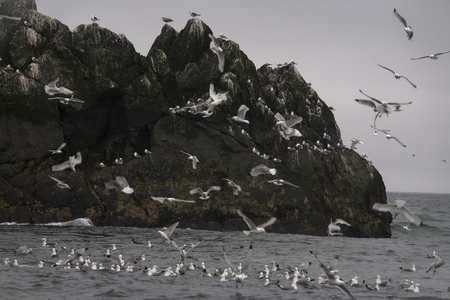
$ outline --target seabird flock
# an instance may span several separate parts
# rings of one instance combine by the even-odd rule
[[[168,245],[173,245],[180,253],[180,261],[175,268],[169,267],[158,272],[159,267],[155,265],[151,268],[143,263],[145,255],[138,259],[125,260],[122,254],[112,256],[111,251],[117,251],[114,244],[112,249],[107,249],[105,257],[111,262],[109,266],[93,261],[89,255],[85,257],[87,247],[69,251],[64,247],[57,248],[57,243],[48,243],[44,237],[42,247],[51,247],[51,258],[60,258],[56,262],[40,261],[37,267],[52,266],[61,266],[66,269],[97,270],[106,269],[116,271],[142,272],[150,276],[162,276],[166,277],[179,276],[200,268],[186,262],[188,253],[201,243],[180,246],[171,237],[179,222],[157,231]],[[318,284],[325,284],[339,288],[348,298],[355,299],[348,288],[365,287],[370,291],[377,291],[393,281],[382,281],[378,274],[373,287],[363,282],[359,284],[357,275],[350,281],[343,281],[337,274],[338,256],[329,266],[325,266],[315,253],[311,252],[315,257],[323,274],[315,279],[307,277],[309,263],[302,263],[297,267],[275,265],[274,261],[264,266],[264,271],[259,272],[259,277],[265,285],[274,285],[283,290],[297,290],[297,283]],[[245,278],[253,275],[247,271],[250,265],[254,249],[250,243],[245,263],[236,266],[228,258],[225,247],[223,247],[224,260],[228,267],[224,269],[213,267],[208,268],[202,263],[201,271],[203,276],[219,276],[221,281],[229,281],[226,276],[233,276],[237,287],[243,284]],[[375,113],[373,127],[375,136],[378,132],[384,133],[387,139],[395,139],[401,146],[406,147],[399,139],[391,135],[389,129],[379,129],[375,122],[384,114],[401,111],[401,106],[413,103],[388,102],[379,100],[366,94],[360,89],[361,94],[370,99],[354,99],[359,103],[371,107]],[[202,114],[205,119],[213,114],[215,106],[227,101],[226,93],[216,92],[211,82],[208,100],[199,99],[197,103],[188,102],[186,106],[171,108],[170,113],[188,112],[194,114]],[[396,200],[394,204],[374,203],[372,209],[381,212],[391,212],[395,217],[401,216],[407,224],[403,226],[407,231],[410,224],[420,226],[422,221],[418,216],[410,212],[405,206],[406,200]],[[44,86],[44,92],[53,97],[48,100],[56,100],[65,105],[80,105],[85,102],[74,97],[74,92],[63,86],[57,86],[59,77]],[[291,114],[291,118],[287,119],[277,112],[274,116],[277,122],[274,126],[283,138],[288,140],[292,137],[302,137],[301,132],[293,126],[302,122],[302,118]],[[254,222],[237,208],[237,213],[250,228],[242,232],[246,235],[266,233],[265,228],[274,224],[278,220],[273,216],[263,224],[256,226]],[[225,56],[220,43],[228,38],[222,34],[217,38],[210,34],[210,50],[217,56],[219,72],[224,72]],[[105,188],[109,190],[116,189],[126,194],[132,194],[134,190],[123,176],[117,176],[114,180],[105,183]],[[77,165],[82,163],[81,153],[77,152],[66,161],[52,167],[52,171],[57,172],[70,168],[75,173]],[[348,222],[338,218],[330,221],[327,231],[328,236],[342,236],[340,225],[351,226]],[[220,186],[210,186],[205,193],[200,187],[190,190],[189,195],[200,194],[199,199],[206,200],[212,197],[213,192],[222,190]],[[254,177],[264,175],[274,176],[277,172],[275,168],[270,168],[263,164],[254,167],[249,174]],[[437,270],[446,263],[434,250],[428,257],[436,260],[426,269],[426,273],[433,271],[432,276],[436,275]],[[243,103],[231,119],[240,124],[250,124],[250,120],[245,118],[249,108]],[[150,196],[152,200],[161,203],[171,203],[178,202],[192,204],[196,200],[186,200],[169,197]],[[413,36],[413,30],[395,8],[393,14],[402,22],[409,41]],[[242,188],[230,179],[223,178],[236,197],[242,192]],[[419,292],[420,284],[408,281],[401,285],[405,291]],[[196,169],[200,162],[196,155],[180,150],[192,164],[192,169]],[[266,181],[275,185],[286,185],[293,189],[300,187],[281,178]],[[393,73],[396,79],[405,79],[413,88],[418,87],[406,77],[385,66],[377,64],[382,68]],[[15,250],[15,255],[29,255],[34,249],[22,246]],[[69,185],[61,180],[52,176],[48,176],[61,189],[70,189]],[[410,59],[415,60],[427,58],[435,60],[441,55],[450,52],[448,51]],[[7,257],[0,265],[21,266],[15,258],[13,262]],[[62,143],[56,150],[49,150],[51,155],[61,154],[67,143]],[[23,19],[0,14],[0,19],[19,21]],[[417,268],[413,264],[411,268],[400,267],[401,272],[415,272]],[[349,149],[356,149],[356,145],[364,143],[354,138]],[[281,284],[279,278],[281,271],[290,284]],[[270,157],[253,148],[254,153],[266,159]],[[9,64],[2,72],[15,71]],[[165,17],[161,18],[166,24],[175,20]],[[123,158],[119,158],[114,161],[118,165],[123,165]],[[197,13],[189,12],[193,19],[201,15]],[[97,22],[101,20],[92,15],[91,22]],[[146,149],[144,154],[151,157],[152,153]],[[149,240],[146,247],[155,247]],[[292,63],[279,64],[279,67],[297,63]],[[39,60],[33,57],[32,62],[37,64]],[[24,25],[29,26],[33,25],[25,20]],[[133,157],[141,158],[136,151]],[[106,167],[101,162],[100,167]],[[274,161],[281,161],[274,157]],[[65,251],[66,258],[62,258]]]
[[[381,129],[377,128],[376,123],[377,119],[380,118],[384,114],[387,116],[393,112],[397,112],[402,111],[402,105],[408,105],[413,103],[410,101],[405,103],[395,102],[390,102],[377,99],[366,94],[361,90],[358,91],[365,96],[370,99],[355,99],[355,101],[363,105],[371,107],[375,113],[374,124],[370,126],[374,129],[374,136],[377,136],[377,132],[383,132],[388,140],[392,139],[396,141],[397,143],[403,147],[407,147],[399,138],[395,137],[390,133],[390,129]],[[394,8],[393,12],[396,18],[404,25],[404,29],[407,35],[408,40],[412,40],[413,35],[413,31],[411,27],[407,22],[405,18],[401,16],[399,12]],[[378,66],[392,73],[395,79],[405,79],[414,89],[418,86],[405,76],[401,75],[390,68],[382,65],[378,63]],[[450,51],[447,51],[438,53],[424,56],[416,58],[411,58],[411,60],[417,60],[427,58],[437,60],[439,56],[443,54],[450,53]],[[350,149],[356,145],[353,142]]]

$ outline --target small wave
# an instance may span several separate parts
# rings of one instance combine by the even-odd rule
[[[15,225],[24,226],[30,225],[51,226],[79,226],[81,227],[94,226],[93,222],[88,218],[78,218],[73,220],[65,222],[53,222],[41,224],[20,223],[14,222],[6,222],[0,223],[0,226],[11,226]]]

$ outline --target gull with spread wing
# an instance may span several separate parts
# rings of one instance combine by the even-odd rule
[[[212,191],[217,191],[221,190],[221,187],[219,186],[210,186],[206,192],[205,192],[199,187],[193,189],[188,192],[192,195],[198,193],[200,194],[200,199],[205,200],[210,198],[209,193]]]
[[[411,26],[408,25],[406,19],[401,16],[394,7],[393,14],[399,19],[404,26],[404,29],[407,34],[408,41],[409,40],[411,40],[413,36],[413,32]]]
[[[195,169],[197,168],[197,163],[199,163],[199,161],[197,157],[186,152],[180,150],[180,152],[185,154],[189,157],[187,158],[192,161],[192,168]]]
[[[134,191],[134,189],[129,186],[129,184],[126,179],[122,176],[118,176],[115,178],[116,179],[109,182],[105,183],[105,187],[108,189],[117,189],[124,193],[128,194],[132,194]]]
[[[195,203],[195,201],[193,200],[184,200],[171,197],[159,197],[151,196],[151,199],[158,202],[163,203],[181,202],[184,203]]]
[[[442,52],[433,54],[420,57],[416,58],[411,58],[411,60],[417,60],[427,58],[429,58],[433,60],[437,60],[438,59],[440,55],[448,53],[450,53],[450,51],[444,51],[446,52]]]
[[[387,70],[394,74],[394,77],[397,79],[403,78],[409,82],[414,88],[417,88],[417,86],[406,77],[397,73],[391,69],[386,67],[379,64],[377,65]]]
[[[265,228],[265,227],[269,226],[273,224],[277,221],[277,218],[273,217],[272,217],[266,222],[258,226],[255,225],[252,220],[251,220],[244,214],[238,209],[237,211],[239,216],[241,216],[246,223],[250,229],[249,231],[245,230],[244,231],[243,230],[244,234],[249,235],[253,233],[266,233]]]
[[[56,185],[58,188],[65,189],[70,189],[69,185],[62,181],[54,177],[48,175],[48,177],[55,181],[58,184]]]
[[[238,283],[241,283],[243,287],[243,280],[248,276],[244,274],[245,271],[249,266],[250,265],[253,252],[253,248],[252,244],[250,244],[249,249],[247,256],[246,262],[244,264],[241,269],[240,267],[236,268],[227,257],[225,249],[225,247],[223,247],[223,251],[225,260],[228,266],[230,267],[234,274],[236,283],[236,288],[238,285]]]
[[[401,215],[403,216],[416,226],[420,226],[421,222],[421,218],[414,214],[413,214],[405,207],[406,201],[397,199],[396,201],[395,199],[395,204],[385,204],[377,202],[375,202],[372,208],[374,210],[382,212],[390,212],[394,214],[394,219],[397,215]]]

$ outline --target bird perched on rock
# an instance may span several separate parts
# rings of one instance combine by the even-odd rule
[[[195,12],[190,11],[189,14],[192,15],[190,16],[194,18],[200,16],[202,15]]]
[[[170,18],[164,17],[162,17],[162,19],[166,24],[170,22],[173,22],[174,20]]]

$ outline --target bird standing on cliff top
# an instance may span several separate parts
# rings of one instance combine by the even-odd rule
[[[90,18],[92,22],[96,22],[100,20],[100,19],[93,15],[91,15],[91,18]]]
[[[195,12],[190,11],[189,14],[192,15],[190,16],[194,18],[200,16],[202,15]]]
[[[173,22],[174,20],[170,18],[164,17],[162,17],[162,19],[166,24],[170,22]]]
[[[448,53],[450,53],[450,51],[445,51],[447,52],[444,52],[428,55],[416,58],[411,58],[411,60],[417,60],[421,59],[428,58],[435,60],[437,60],[438,59],[440,55]]]
[[[197,163],[199,163],[199,161],[197,157],[186,152],[180,150],[180,152],[185,154],[188,155],[188,159],[191,160],[192,160],[192,165],[193,169],[196,169],[197,167]]]
[[[406,77],[395,72],[391,69],[386,67],[379,64],[377,65],[380,66],[380,67],[385,69],[393,73],[395,78],[398,79],[403,78],[409,82],[414,88],[417,88],[417,86]]]
[[[411,28],[411,26],[409,26],[404,18],[399,14],[395,8],[393,12],[396,17],[403,23],[405,32],[407,33],[407,36],[408,40],[411,40],[413,36],[413,32]]]
[[[249,231],[243,230],[245,231],[243,231],[245,235],[249,235],[252,233],[266,233],[265,228],[265,227],[269,226],[273,224],[277,221],[277,218],[273,217],[272,217],[266,222],[262,224],[257,226],[244,214],[238,209],[237,211],[239,216],[241,216],[246,223],[250,229]]]

